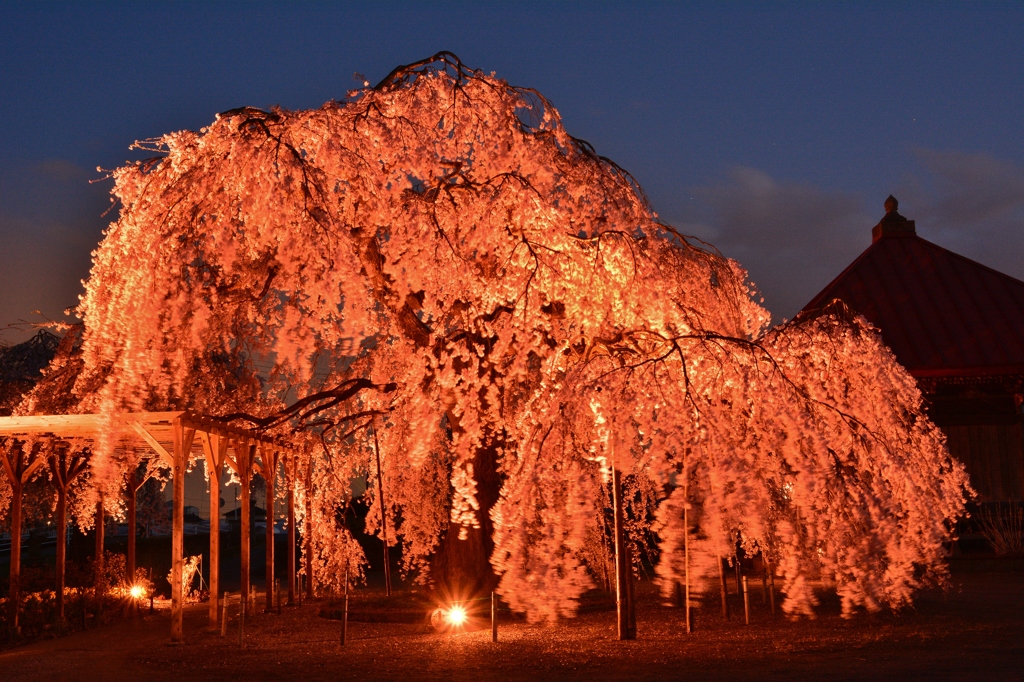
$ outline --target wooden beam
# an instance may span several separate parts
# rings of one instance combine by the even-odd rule
[[[274,608],[274,593],[276,586],[274,556],[274,506],[276,494],[276,478],[278,455],[276,447],[263,444],[261,450],[263,465],[263,474],[266,490],[266,548],[265,552],[266,574],[266,611],[271,612]]]
[[[240,526],[241,536],[241,560],[240,591],[242,602],[245,606],[245,612],[247,616],[251,615],[250,582],[250,507],[251,464],[254,456],[253,446],[248,439],[234,441],[241,492]]]
[[[296,458],[294,453],[287,453],[285,461],[285,471],[287,486],[287,519],[288,541],[288,559],[287,563],[288,583],[288,592],[287,596],[289,605],[295,605],[296,571],[296,539],[295,516],[295,493],[297,466]]]
[[[175,463],[175,459],[156,439],[140,422],[129,422],[129,427],[133,429],[139,436],[143,438],[163,461],[169,467],[173,470]],[[174,434],[174,438],[180,438],[180,423],[175,427]],[[176,439],[175,444],[179,443]]]

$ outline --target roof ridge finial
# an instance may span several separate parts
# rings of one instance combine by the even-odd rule
[[[891,193],[884,202],[884,206],[886,213],[896,212],[898,206],[898,201]]]

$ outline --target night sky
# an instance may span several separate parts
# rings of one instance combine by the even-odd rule
[[[468,65],[542,92],[558,107],[569,133],[587,140],[636,176],[663,219],[712,243],[747,267],[777,319],[792,316],[870,243],[870,229],[883,215],[882,202],[892,192],[925,238],[1024,280],[1024,4],[842,4],[644,4],[641,9],[615,3],[508,4],[368,3],[370,10],[330,4],[79,4],[0,4],[0,95],[5,115],[0,142],[0,329],[0,338],[13,343],[30,333],[7,324],[57,317],[76,301],[103,227],[117,216],[103,217],[111,185],[96,168],[112,168],[141,155],[127,150],[132,141],[208,124],[218,112],[240,106],[308,108],[346,96],[358,71],[374,84],[395,67],[449,49]]]

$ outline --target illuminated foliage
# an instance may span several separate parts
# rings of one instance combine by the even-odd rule
[[[476,527],[484,515],[473,458],[486,447],[497,451],[501,498],[490,511],[501,594],[515,607],[537,618],[571,615],[577,597],[601,573],[592,539],[603,536],[608,471],[618,466],[633,485],[630,507],[639,534],[656,515],[661,577],[668,586],[681,575],[682,507],[691,505],[692,570],[705,575],[738,541],[773,558],[784,573],[787,611],[809,614],[815,600],[807,581],[820,575],[834,579],[846,609],[904,604],[921,582],[941,576],[943,547],[964,501],[965,474],[946,454],[940,433],[923,417],[918,390],[871,329],[839,307],[771,331],[740,265],[686,239],[658,220],[631,176],[565,131],[554,108],[539,94],[467,68],[449,54],[396,70],[380,84],[310,111],[240,109],[224,113],[200,132],[177,132],[143,144],[161,156],[114,171],[121,212],[100,245],[80,308],[85,324],[81,386],[102,383],[88,398],[95,410],[188,408],[298,439],[309,467],[319,574],[363,560],[336,514],[348,501],[350,477],[376,472],[366,426],[378,423],[390,542],[402,541],[407,568],[422,571],[442,534]],[[371,485],[368,528],[381,529],[375,485]],[[97,451],[96,472],[112,468],[112,442]]]

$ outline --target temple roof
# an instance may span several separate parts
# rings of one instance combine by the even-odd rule
[[[916,377],[967,376],[1024,373],[1024,282],[950,251],[917,236],[914,223],[899,215],[895,198],[886,200],[886,215],[873,230],[873,244],[805,306],[802,312],[817,309],[837,298],[880,329],[884,341],[900,361]]]

